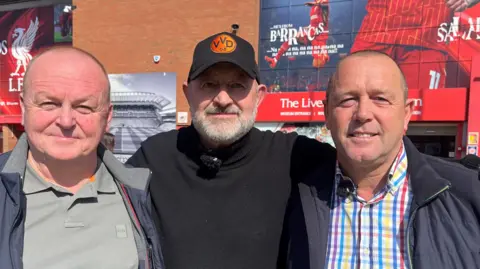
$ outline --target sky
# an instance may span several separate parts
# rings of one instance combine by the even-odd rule
[[[148,92],[160,95],[171,101],[171,104],[164,108],[167,109],[176,108],[176,73],[168,72],[152,72],[150,73],[142,73],[120,74],[110,74],[109,76],[112,92],[126,91],[127,92]]]

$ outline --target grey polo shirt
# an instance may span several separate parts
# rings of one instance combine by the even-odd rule
[[[44,268],[55,269],[75,268],[130,269],[138,269],[138,255],[133,235],[132,224],[123,200],[112,177],[104,165],[100,165],[95,175],[95,181],[86,183],[75,195],[61,187],[48,182],[39,176],[31,166],[27,164],[24,182],[24,189],[27,199],[27,211],[26,216],[23,260],[25,269],[40,269]]]

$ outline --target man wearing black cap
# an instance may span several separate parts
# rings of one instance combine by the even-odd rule
[[[293,134],[263,132],[253,127],[258,106],[267,88],[261,84],[253,46],[243,39],[228,33],[219,33],[202,41],[196,46],[188,79],[183,88],[191,109],[193,125],[188,127],[154,136],[142,143],[142,147],[130,158],[127,164],[150,168],[152,172],[150,188],[155,213],[154,218],[163,243],[162,248],[167,268],[250,269],[263,269],[276,268],[284,216],[291,189],[295,182],[328,159],[335,158],[334,148],[315,140]]]

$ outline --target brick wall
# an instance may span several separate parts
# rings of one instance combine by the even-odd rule
[[[77,7],[74,11],[73,31],[74,46],[84,49],[94,54],[106,66],[108,73],[128,73],[157,71],[162,72],[175,72],[177,76],[177,111],[188,111],[188,105],[183,94],[181,86],[186,79],[191,62],[193,50],[197,42],[206,37],[221,31],[230,31],[231,25],[235,23],[240,25],[238,35],[251,42],[256,49],[258,45],[259,11],[259,0],[228,1],[224,0],[197,0],[193,1],[177,0],[117,0],[113,1],[97,0],[74,0],[73,4]],[[161,61],[157,64],[153,63],[153,55],[161,55]]]

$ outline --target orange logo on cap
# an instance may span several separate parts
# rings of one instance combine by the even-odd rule
[[[216,53],[231,53],[235,50],[237,45],[235,40],[230,36],[225,34],[221,34],[216,37],[212,42],[210,46],[211,50]]]

